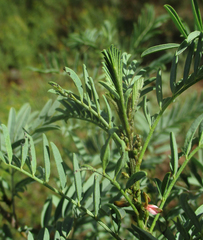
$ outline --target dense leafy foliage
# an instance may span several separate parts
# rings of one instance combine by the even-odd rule
[[[175,53],[171,59],[171,65],[168,83],[171,92],[163,93],[163,66],[167,61],[156,59],[148,66],[143,66],[129,54],[121,51],[113,45],[102,51],[103,61],[103,74],[99,78],[99,83],[104,91],[98,91],[99,87],[96,82],[91,76],[85,64],[82,69],[82,76],[72,69],[66,66],[63,71],[73,82],[76,88],[67,90],[54,81],[48,83],[53,87],[48,91],[58,96],[54,102],[49,100],[39,113],[31,112],[31,107],[27,103],[16,113],[15,108],[10,109],[7,126],[1,123],[0,133],[1,141],[0,149],[1,171],[11,176],[12,180],[11,186],[2,176],[0,182],[2,200],[7,207],[13,207],[11,212],[5,208],[1,207],[1,213],[10,225],[4,224],[0,232],[3,237],[12,238],[11,227],[16,229],[30,240],[35,239],[81,239],[85,233],[84,239],[106,238],[110,239],[202,239],[202,215],[203,211],[201,199],[202,194],[203,146],[203,133],[202,94],[199,98],[195,95],[188,97],[184,104],[173,103],[179,96],[196,84],[203,78],[203,67],[201,63],[203,47],[203,40],[202,33],[203,27],[197,1],[191,0],[195,26],[195,31],[189,31],[176,12],[171,6],[165,5],[166,9],[182,37],[183,41],[178,44],[173,43],[155,46],[145,50],[142,57],[155,52],[175,48]],[[41,215],[41,228],[37,231],[33,226],[25,227],[19,226],[15,212],[14,200],[34,181],[49,189],[53,194],[45,201]],[[131,40],[130,50],[135,48],[149,39],[157,28],[166,18],[155,20],[152,14],[145,20],[143,12],[138,23],[134,28],[135,32]],[[70,136],[75,144],[75,151],[67,147],[62,151],[59,146],[44,133],[59,128],[55,123],[61,120],[68,124],[63,126],[62,130],[66,136]],[[78,35],[72,35],[72,46],[78,48],[80,44],[97,48],[97,30]],[[151,170],[168,157],[169,159],[168,169],[162,180]],[[81,130],[80,122],[88,122],[86,132],[88,139],[84,141],[74,130]],[[60,74],[57,64],[43,69],[33,68],[34,71]],[[190,126],[184,129],[184,139],[179,140],[178,135],[183,129],[180,124],[188,122]],[[22,173],[27,177],[14,184],[14,173]],[[43,151],[40,163],[36,146],[38,142],[42,145]],[[105,22],[106,37],[111,41],[110,24]],[[176,74],[183,69],[180,60],[184,59],[183,73],[181,78]],[[52,55],[49,61],[57,63],[57,57]],[[11,187],[11,200],[7,195]],[[149,6],[145,11],[152,13]],[[149,96],[155,96],[156,102]],[[67,160],[67,156],[71,161],[71,166]],[[175,204],[174,208],[170,208],[170,204]],[[166,156],[170,149],[170,157]],[[150,21],[149,25],[144,21]],[[163,55],[163,59],[169,55]]]

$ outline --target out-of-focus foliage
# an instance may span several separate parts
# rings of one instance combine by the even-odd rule
[[[24,68],[28,65],[38,65],[39,61],[38,57],[40,53],[44,54],[50,51],[61,52],[68,51],[70,56],[74,56],[75,52],[71,50],[73,46],[82,51],[87,51],[87,48],[79,49],[83,46],[97,47],[100,49],[106,48],[113,42],[123,46],[125,51],[131,51],[140,52],[141,49],[137,47],[140,41],[145,41],[149,39],[151,33],[157,31],[156,27],[160,26],[160,21],[165,21],[161,16],[159,20],[154,18],[156,11],[149,5],[145,10],[142,4],[129,1],[125,3],[119,0],[111,1],[103,1],[61,0],[59,3],[54,0],[45,0],[39,1],[29,0],[19,1],[9,0],[11,1],[2,0],[0,3],[0,27],[1,31],[0,40],[0,64],[3,71],[7,70],[8,66],[13,66],[19,68]],[[146,25],[146,29],[143,28],[143,24]],[[159,42],[159,37],[155,40]],[[100,36],[103,31],[103,37]],[[153,29],[150,33],[148,32]]]
[[[48,51],[59,51],[64,47],[63,38],[67,38],[67,35],[75,31],[83,31],[87,28],[92,26],[97,27],[103,22],[105,18],[104,15],[107,14],[107,10],[102,11],[102,7],[98,9],[100,13],[96,15],[92,9],[94,4],[91,7],[91,3],[84,3],[84,1],[69,1],[63,0],[57,3],[56,1],[52,0],[35,1],[31,0],[19,1],[6,1],[4,0],[0,2],[0,24],[1,28],[0,45],[1,50],[0,53],[1,69],[4,70],[10,65],[21,68],[27,65],[33,65],[37,63],[38,56],[40,52],[44,53]],[[94,26],[93,21],[98,23]]]

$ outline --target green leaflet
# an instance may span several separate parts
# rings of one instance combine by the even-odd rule
[[[170,140],[171,154],[170,167],[173,174],[174,175],[176,175],[178,168],[178,152],[177,145],[174,133],[172,131],[170,134]]]
[[[161,74],[161,70],[159,69],[157,73],[156,84],[156,91],[157,101],[160,108],[161,110],[162,108],[163,95],[162,92],[162,81]]]
[[[172,63],[170,75],[170,85],[171,91],[174,95],[175,91],[176,83],[177,72],[178,56],[179,55],[175,55],[172,61]]]
[[[68,239],[69,236],[71,232],[74,221],[74,218],[69,217],[71,216],[66,216],[62,224],[62,233],[64,237],[65,235],[65,238],[61,237],[60,240],[64,240],[63,239],[65,240]]]
[[[106,95],[102,95],[105,101],[105,102],[107,109],[108,117],[109,129],[111,127],[112,123],[112,115],[111,108],[105,96]]]
[[[67,67],[64,68],[64,69],[68,74],[74,82],[74,83],[78,90],[80,97],[81,102],[83,102],[83,88],[82,83],[77,74],[71,69]]]
[[[114,230],[117,232],[119,232],[121,225],[121,221],[124,217],[125,215],[125,211],[123,209],[119,209],[114,205],[110,203],[107,203],[106,206],[108,206],[111,210],[111,214],[113,222],[113,223],[116,229]],[[116,216],[115,217],[113,213],[115,213]],[[115,226],[116,223],[117,226]]]
[[[26,188],[27,190],[27,185],[29,185],[31,183],[35,182],[35,180],[33,180],[32,176],[25,178],[22,180],[16,183],[18,184],[15,185],[15,189],[20,192],[25,190]],[[17,170],[21,171],[20,168]]]
[[[135,231],[136,235],[134,236],[137,236],[137,232],[143,239],[154,240],[158,240],[158,239],[154,237],[148,232],[147,232],[140,228],[135,225],[131,224],[133,225],[131,225],[133,230]]]
[[[94,183],[93,188],[94,186],[93,196],[94,212],[95,217],[97,217],[99,211],[100,205],[100,189],[99,180],[97,175],[95,175],[94,178]]]
[[[80,172],[77,158],[75,154],[73,154],[73,165],[74,173],[75,185],[77,196],[78,202],[79,204],[82,198],[82,185],[81,174]]]
[[[202,178],[198,172],[202,167],[202,164],[194,157],[192,157],[190,161],[189,167],[190,165],[190,170],[193,175],[196,179],[198,183],[202,186],[203,186],[203,183]]]
[[[34,238],[31,232],[29,230],[28,235],[28,240],[34,240]]]
[[[202,31],[203,29],[202,19],[201,17],[200,8],[199,8],[196,0],[191,0],[192,8],[195,21],[195,23],[199,31]]]
[[[51,217],[52,205],[52,198],[47,198],[44,205],[43,204],[43,208],[41,214],[41,226],[44,227],[48,227],[49,222]]]
[[[143,87],[144,82],[144,78],[142,77],[139,78],[135,81],[133,86],[132,101],[132,117],[134,117],[134,114],[137,109],[137,107],[139,100],[141,92],[141,90]]]
[[[25,141],[23,145],[22,144],[21,156],[22,154],[21,163],[21,167],[22,169],[26,161],[28,155],[29,147],[28,138],[26,135],[25,140]]]
[[[162,196],[161,187],[162,183],[160,179],[156,178],[153,179],[156,185],[158,191],[160,195],[161,196]]]
[[[149,128],[151,128],[151,123],[152,125],[150,113],[147,105],[147,97],[145,96],[143,100],[143,111],[146,119],[149,125]]]
[[[50,173],[50,153],[49,144],[47,138],[45,134],[43,134],[43,152],[44,158],[45,174],[45,182],[48,182],[49,181]]]
[[[120,97],[116,90],[113,86],[111,86],[107,83],[103,81],[100,81],[99,83],[108,90],[111,95],[113,95],[113,97],[117,100],[121,99],[120,98]]]
[[[115,168],[115,174],[114,178],[115,180],[117,176],[121,170],[125,165],[127,161],[128,157],[128,153],[125,149],[126,146],[124,142],[122,140],[121,145],[122,143],[121,150],[121,156],[118,160]]]
[[[57,125],[45,125],[47,126],[43,126],[38,128],[33,132],[36,133],[43,133],[47,131],[54,130],[60,130],[60,127]]]
[[[14,137],[16,124],[16,112],[14,108],[11,108],[9,112],[8,124],[7,125],[10,136],[11,143],[12,142],[14,141]]]
[[[166,238],[167,239],[172,240],[176,240],[176,237],[175,239],[174,234],[170,228],[167,228],[163,233],[163,234]]]
[[[149,87],[148,87],[142,90],[140,96],[140,98],[147,94],[148,93],[154,90],[156,90],[156,88],[157,87],[151,86]]]
[[[190,44],[187,40],[186,38],[180,45],[177,50],[175,54],[177,56],[178,56],[184,52],[188,47]]]
[[[184,145],[183,150],[186,156],[188,155],[190,151],[192,146],[192,142],[194,135],[196,131],[203,119],[203,114],[200,115],[200,116],[196,118],[194,122],[192,124],[186,135]]]
[[[188,34],[183,24],[175,10],[169,5],[165,4],[167,5],[164,5],[165,8],[168,12],[171,18],[178,29],[182,35],[186,38],[187,38]]]
[[[92,95],[90,81],[88,73],[85,65],[83,63],[83,75],[85,83],[85,88],[86,94],[89,96],[90,100]]]
[[[49,232],[47,228],[42,228],[39,233],[37,237],[38,240],[50,240],[50,237]]]
[[[181,205],[185,213],[194,225],[196,229],[200,232],[202,231],[202,226],[198,218],[195,214],[195,213],[188,203],[187,200],[187,195],[188,194],[184,193],[182,195],[181,193],[180,199]]]
[[[0,158],[6,165],[8,163],[4,157],[3,153],[0,151]]]
[[[100,156],[102,163],[102,167],[104,173],[107,166],[110,159],[110,149],[109,144],[112,137],[112,136],[117,129],[118,128],[113,128],[109,130],[109,135],[105,143],[102,147],[100,152]]]
[[[93,95],[97,110],[98,115],[100,115],[100,108],[99,97],[97,92],[92,78],[91,77],[89,78],[92,91]]]
[[[166,173],[162,182],[161,187],[161,195],[163,196],[167,190],[169,185],[170,177],[171,173],[169,172],[167,173]]]
[[[52,149],[56,165],[57,169],[60,182],[61,189],[63,190],[65,188],[66,184],[66,176],[65,171],[63,165],[63,161],[62,159],[59,151],[55,144],[53,142],[49,143],[51,144]]]
[[[101,178],[102,177],[98,175],[95,177],[95,174],[93,174],[86,180],[88,181],[85,181],[82,187],[83,191],[83,197],[81,203],[81,205],[87,208],[91,207],[89,206],[94,206],[94,195],[93,191],[97,189],[94,189],[94,178],[96,178],[97,177],[96,181],[99,181],[97,182],[95,187],[97,186],[98,182],[100,182]],[[98,204],[97,198],[96,201]],[[100,191],[98,194],[100,195]],[[99,207],[98,205],[96,208]],[[95,196],[96,198],[98,197],[96,196]],[[95,209],[94,207],[93,211]],[[100,185],[99,188],[100,190]],[[100,199],[99,202],[100,204]],[[93,193],[93,197],[92,196]],[[97,212],[97,209],[96,210]]]
[[[134,173],[128,180],[126,184],[126,189],[130,188],[134,183],[140,180],[146,176],[147,175],[146,172],[142,171],[141,171]]]
[[[203,121],[202,121],[199,126],[199,146],[202,145],[203,145]]]
[[[201,34],[201,32],[196,30],[196,31],[191,32],[188,36],[186,40],[187,40],[188,43],[192,42],[194,39],[198,38]]]
[[[52,105],[52,100],[50,100],[52,99],[48,100],[40,112],[38,116],[34,122],[33,121],[32,128],[34,129],[38,127],[44,120],[47,116],[48,118],[47,114],[48,116],[48,112]]]
[[[87,153],[87,151],[83,141],[82,140],[77,134],[72,131],[69,131],[69,133],[73,140],[75,144],[79,154],[86,163],[88,161],[88,157],[89,157]]]
[[[183,76],[183,80],[184,84],[187,83],[188,78],[189,74],[192,61],[193,58],[195,45],[194,42],[192,42],[189,47],[189,49],[185,64],[184,69]]]
[[[195,213],[197,216],[203,214],[203,205],[199,206],[195,211]]]
[[[125,108],[127,109],[129,99],[131,95],[132,91],[132,89],[130,88],[126,90],[124,94],[124,96]]]
[[[9,164],[11,164],[12,160],[13,153],[12,150],[11,144],[10,137],[7,127],[3,124],[1,125],[3,130],[4,140],[5,144],[8,157]]]
[[[29,153],[30,157],[30,164],[33,176],[35,175],[37,166],[37,162],[35,148],[34,142],[31,136],[27,135],[27,136],[29,139],[30,150],[29,148],[30,155]]]
[[[180,234],[184,240],[190,240],[191,239],[189,234],[185,227],[185,226],[182,225],[180,220],[181,219],[177,218],[177,222],[174,222],[177,229]]]
[[[104,174],[106,169],[106,168],[110,159],[110,149],[109,144],[111,137],[110,135],[107,140],[104,145],[103,145],[101,149],[100,156],[102,163],[102,167]]]
[[[26,125],[28,121],[31,111],[31,106],[30,108],[29,104],[24,104],[23,107],[21,107],[17,114],[16,119],[16,124],[14,140],[15,141],[20,140],[18,139],[23,138],[24,133],[23,128],[25,128]]]
[[[61,213],[62,217],[65,217],[69,212],[69,210],[70,212],[73,205],[72,202],[66,199],[65,198],[62,206],[62,209]],[[73,180],[73,182],[68,188],[65,193],[66,195],[67,196],[68,196],[73,199],[77,198],[76,197],[75,187],[75,183]]]
[[[60,217],[61,219],[63,212],[63,208],[62,210],[65,200],[65,199],[63,196],[59,201],[56,207],[54,214],[54,219],[55,223]],[[65,193],[66,195],[66,192]]]
[[[165,50],[174,48],[178,48],[180,44],[173,43],[169,43],[167,44],[163,44],[151,47],[144,51],[141,55],[141,57],[144,57],[145,56],[156,52]]]
[[[200,66],[199,67],[202,56],[202,52],[203,40],[203,34],[201,33],[198,41],[197,48],[196,53],[195,51],[194,66],[194,74],[196,75]]]
[[[200,161],[200,160],[194,157],[192,157],[191,159],[191,163],[192,161],[194,165],[195,164],[197,169],[201,171],[202,173],[203,171],[203,165]],[[202,179],[201,180],[202,182]]]
[[[61,240],[60,235],[58,231],[56,231],[54,236],[54,240]]]

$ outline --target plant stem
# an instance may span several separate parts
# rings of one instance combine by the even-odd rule
[[[139,216],[139,213],[137,209],[134,205],[126,192],[122,189],[120,185],[116,180],[111,178],[108,174],[99,172],[99,171],[91,166],[83,165],[86,167],[83,169],[81,168],[80,170],[86,170],[95,172],[101,175],[110,181],[112,184],[113,185],[118,189],[128,202],[133,209],[135,213],[136,216]]]
[[[161,204],[160,204],[159,208],[162,209],[163,209],[163,207],[168,197],[171,192],[173,187],[178,179],[180,175],[181,174],[188,163],[189,161],[199,149],[203,148],[203,145],[199,145],[201,146],[196,147],[191,153],[188,157],[187,155],[185,160],[177,172],[167,190],[162,198]],[[154,219],[150,228],[150,232],[152,233],[155,226],[156,222],[158,219],[160,214],[157,214]]]
[[[167,100],[166,101],[164,104],[163,108],[160,111],[151,127],[148,135],[146,139],[140,154],[138,160],[138,164],[141,165],[142,160],[149,143],[154,131],[156,127],[159,122],[160,119],[167,108],[175,99],[190,87],[202,79],[195,79],[191,82],[185,85],[176,92],[175,91],[174,95]]]
[[[71,198],[67,196],[61,191],[51,186],[47,183],[37,177],[22,169],[17,167],[17,166],[10,164],[6,164],[5,162],[5,164],[10,166],[13,169],[15,169],[26,175],[34,180],[39,183],[43,185],[62,197],[63,197],[72,203],[79,209],[84,212],[91,217],[96,221],[110,234],[116,239],[118,240],[122,240],[119,236],[119,235],[114,232],[100,220],[96,218],[92,212],[85,208],[80,206],[81,207],[79,207],[77,202]]]
[[[120,112],[119,117],[120,119],[123,124],[124,130],[125,128],[126,135],[128,139],[130,144],[130,149],[132,146],[132,139],[131,135],[132,136],[130,128],[130,126],[127,115],[127,111],[125,107],[124,101],[123,92],[120,93],[119,91],[120,101],[120,106],[118,106],[119,108],[119,114]]]
[[[198,79],[195,79],[191,82],[189,84],[183,85],[183,87],[178,90],[173,96],[165,100],[165,102],[162,109],[160,111],[151,127],[148,135],[146,139],[140,154],[138,159],[136,163],[136,167],[135,172],[136,172],[140,171],[140,167],[146,150],[148,146],[155,129],[161,118],[163,114],[169,105],[180,95],[190,87],[200,80],[202,80],[197,78]],[[137,198],[138,202],[141,202],[141,195],[139,190],[140,188],[140,183],[141,182],[137,181],[135,186],[138,191]],[[171,186],[170,190],[169,192],[169,188],[166,193],[168,195],[162,199],[163,203],[160,206],[161,209],[163,207],[166,200],[165,198],[167,198],[172,188]],[[154,219],[153,224],[151,227],[150,232],[152,232],[154,228],[156,222],[160,214],[157,214],[155,218]],[[178,177],[172,181],[171,185],[172,187],[175,183]],[[179,170],[179,171],[184,169],[183,168],[187,165],[185,162],[184,164]],[[182,172],[178,172],[177,174],[179,177],[178,173],[180,174]]]

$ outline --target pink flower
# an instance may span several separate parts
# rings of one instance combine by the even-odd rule
[[[145,206],[145,209],[149,211],[151,214],[155,215],[162,212],[163,211],[156,206],[157,205],[147,204],[149,205]]]

